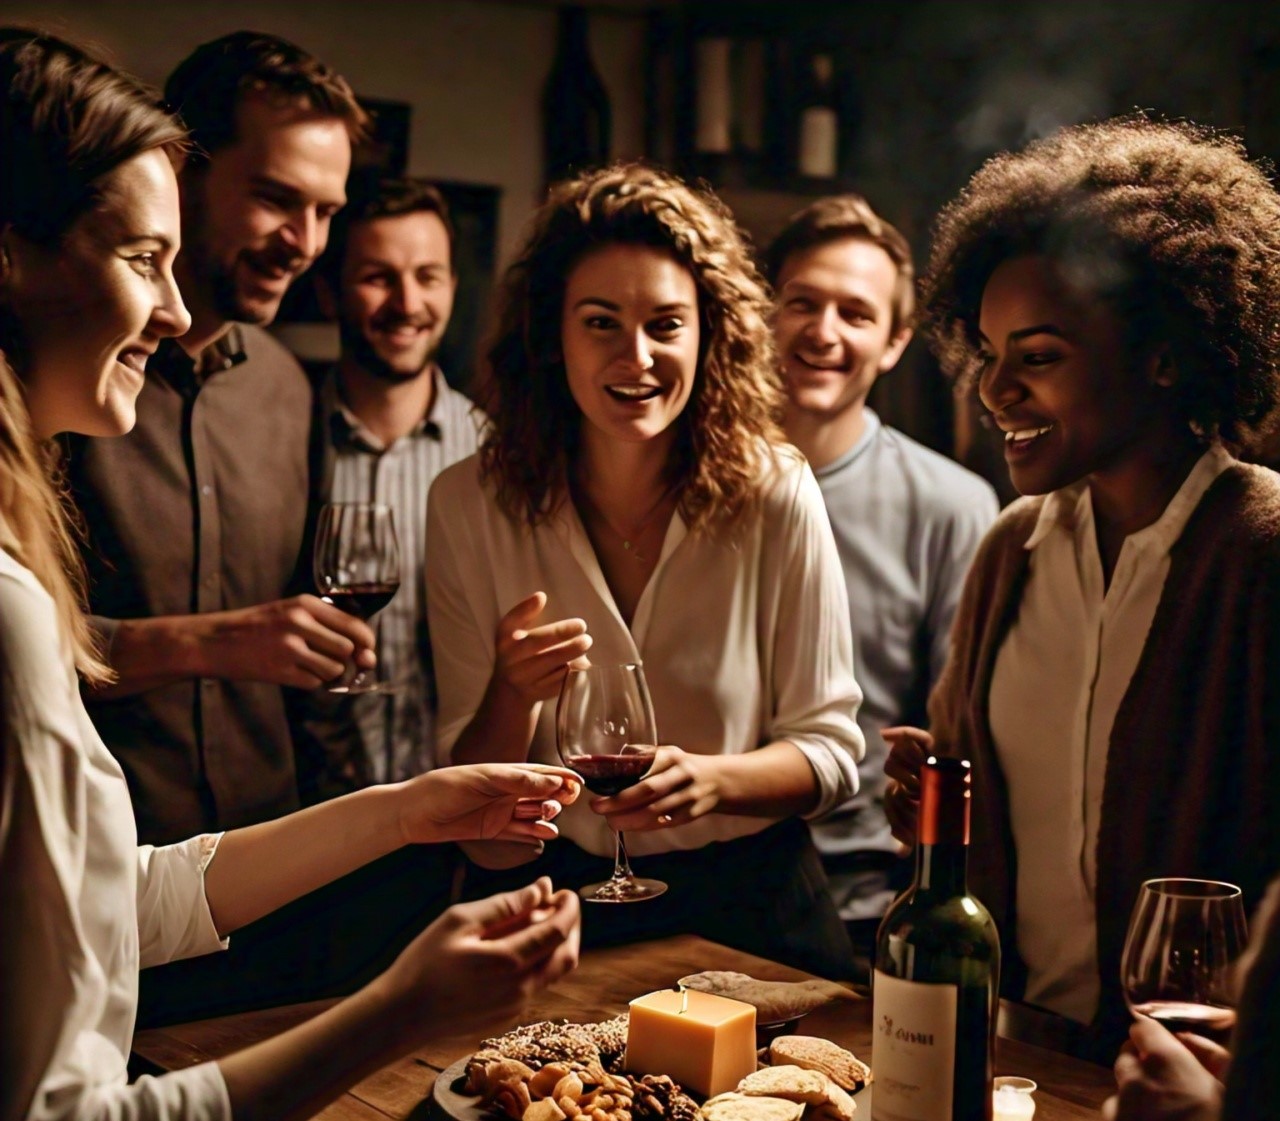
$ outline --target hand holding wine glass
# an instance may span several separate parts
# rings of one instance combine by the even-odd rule
[[[1131,1013],[1152,1017],[1174,1032],[1190,1032],[1225,1044],[1236,1021],[1234,968],[1246,945],[1246,926],[1241,889],[1231,884],[1195,879],[1152,879],[1143,884],[1133,911],[1121,960],[1121,983]]]
[[[612,797],[640,781],[654,761],[657,735],[652,705],[641,665],[631,663],[616,665],[595,665],[567,670],[557,705],[557,744],[562,762],[576,772],[594,793]],[[631,871],[622,833],[615,830],[615,869],[610,880],[584,887],[579,894],[589,902],[629,902],[653,898],[667,891],[667,885],[657,880],[636,878]]]
[[[314,579],[323,597],[343,610],[366,620],[380,612],[394,597],[400,585],[400,554],[392,510],[388,506],[369,503],[332,503],[322,508],[317,529],[313,559]],[[328,685],[329,691],[345,693],[388,692],[394,686],[379,679],[376,671],[363,670],[353,664],[338,680]]]

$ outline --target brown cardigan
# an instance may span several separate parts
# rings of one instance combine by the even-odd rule
[[[1170,570],[1142,655],[1117,713],[1109,745],[1097,849],[1097,938],[1102,1000],[1094,1023],[1098,1041],[1115,1042],[1130,1023],[1119,986],[1119,966],[1130,910],[1143,880],[1159,876],[1190,876],[1232,881],[1243,887],[1247,908],[1257,904],[1270,877],[1280,870],[1280,475],[1262,468],[1234,463],[1213,482],[1172,549]],[[974,808],[970,880],[975,894],[991,909],[1003,937],[1003,993],[1018,999],[1025,988],[1025,967],[1016,954],[1015,853],[1007,809],[1007,790],[991,737],[986,706],[996,655],[1017,611],[1030,563],[1024,544],[1036,524],[1043,498],[1020,500],[1004,512],[978,550],[955,621],[950,661],[929,702],[930,723],[939,750],[971,759],[974,767]]]

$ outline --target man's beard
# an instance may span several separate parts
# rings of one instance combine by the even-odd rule
[[[228,264],[224,264],[211,249],[199,215],[193,214],[184,228],[182,253],[186,260],[186,267],[190,275],[208,296],[212,309],[222,322],[234,322],[265,326],[272,324],[279,309],[280,298],[269,304],[248,301],[242,295],[236,276],[236,269],[245,254],[241,253]],[[288,267],[283,261],[279,267]]]
[[[343,319],[338,321],[343,355],[350,356],[361,369],[376,379],[397,384],[415,380],[434,363],[438,349],[438,342],[425,348],[423,360],[409,373],[395,367],[380,355],[366,336],[358,327]]]

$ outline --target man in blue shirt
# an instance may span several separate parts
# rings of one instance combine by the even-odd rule
[[[888,904],[911,876],[883,813],[885,742],[880,730],[902,724],[926,725],[925,700],[946,659],[951,622],[972,555],[999,510],[995,493],[983,479],[883,424],[865,402],[877,378],[893,369],[912,337],[914,272],[909,243],[858,195],[821,198],[794,216],[769,249],[766,264],[777,298],[775,330],[788,400],[786,427],[790,440],[807,456],[822,489],[844,567],[854,639],[857,678],[866,696],[857,718],[867,742],[858,795],[813,827],[836,901],[860,959],[873,960],[875,929]]]

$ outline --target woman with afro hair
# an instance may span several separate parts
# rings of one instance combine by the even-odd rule
[[[1252,906],[1280,865],[1280,759],[1280,477],[1239,460],[1265,437],[1277,411],[1280,357],[1280,197],[1236,142],[1195,127],[1136,117],[1073,127],[987,163],[940,216],[923,296],[926,320],[945,371],[973,386],[1001,432],[1012,481],[1023,497],[1006,510],[978,551],[957,616],[950,662],[929,703],[930,731],[898,730],[888,764],[890,814],[900,839],[913,841],[918,764],[927,748],[968,758],[974,768],[972,881],[1002,930],[1005,993],[1087,1025],[1083,1046],[1112,1051],[1129,1024],[1118,975],[1128,916],[1143,880],[1165,875],[1234,881]]]

